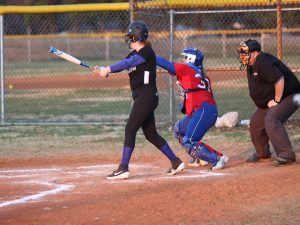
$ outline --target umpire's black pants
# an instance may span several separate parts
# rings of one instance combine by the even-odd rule
[[[277,155],[278,156],[289,159],[295,159],[295,153],[293,152],[291,143],[286,130],[283,124],[298,108],[293,102],[293,98],[294,94],[286,97],[276,106],[266,109],[257,109],[252,116],[250,122],[250,132],[252,141],[256,150],[257,155],[260,157],[265,157],[271,155],[269,141],[271,142]]]

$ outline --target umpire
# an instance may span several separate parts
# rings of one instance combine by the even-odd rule
[[[258,162],[271,159],[269,140],[273,146],[277,156],[275,163],[276,166],[293,164],[296,160],[296,156],[294,152],[286,130],[283,124],[287,121],[290,116],[297,110],[298,106],[293,103],[293,97],[296,93],[300,93],[300,85],[299,81],[295,75],[284,63],[274,56],[270,54],[262,52],[260,43],[258,41],[249,39],[248,41],[242,42],[238,45],[238,52],[241,65],[241,69],[247,69],[248,84],[250,96],[257,108],[251,118],[250,123],[250,129],[251,139],[254,145],[256,152],[251,155],[247,160],[248,163]]]

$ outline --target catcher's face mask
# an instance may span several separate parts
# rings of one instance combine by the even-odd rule
[[[196,57],[195,55],[182,53],[180,58],[177,60],[181,63],[190,63],[194,64]]]
[[[239,61],[241,64],[240,69],[245,69],[249,63],[250,55],[250,53],[249,48],[245,42],[241,42],[238,46],[237,50],[239,59]]]

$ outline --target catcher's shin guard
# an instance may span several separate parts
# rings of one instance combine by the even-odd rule
[[[203,144],[206,148],[212,152],[215,152],[217,154],[221,157],[223,156],[223,153],[217,151],[208,145],[204,143],[201,141],[199,141],[198,144],[201,145]]]
[[[180,144],[184,147],[183,144],[183,137],[184,139],[183,135],[180,130],[180,124],[179,122],[181,121],[177,121],[175,124],[174,129],[174,133],[173,131],[174,138],[178,140]]]
[[[220,157],[215,151],[210,151],[209,148],[208,150],[204,144],[199,144],[201,145],[196,145],[191,148],[190,148],[189,152],[188,152],[190,156],[197,159],[197,158],[213,164],[217,163],[219,161]]]

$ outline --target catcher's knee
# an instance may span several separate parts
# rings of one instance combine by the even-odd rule
[[[174,126],[174,133],[173,131],[174,138],[179,140],[180,143],[183,137],[180,131],[180,128],[179,121],[177,121]]]
[[[194,143],[186,136],[184,136],[182,140],[182,143],[181,143],[183,147],[184,147],[188,154],[190,154],[192,147],[193,149]]]

